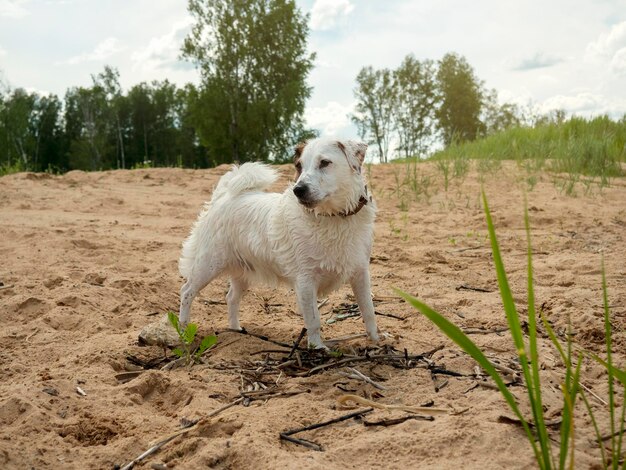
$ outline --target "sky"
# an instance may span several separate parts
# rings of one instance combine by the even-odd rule
[[[617,119],[626,113],[626,0],[532,0],[518,1],[476,0],[472,1],[450,0],[296,0],[302,13],[309,14],[310,27],[309,50],[316,53],[315,66],[307,80],[313,91],[305,112],[306,123],[324,134],[355,138],[356,130],[348,117],[354,106],[355,77],[363,66],[395,69],[409,53],[420,59],[439,60],[446,52],[455,52],[464,56],[486,86],[497,90],[500,101],[532,106],[542,113],[559,108],[580,116],[608,114]],[[192,23],[185,0],[0,0],[0,81],[11,87],[63,96],[70,86],[90,86],[92,76],[109,64],[119,70],[121,86],[126,90],[139,82],[168,79],[181,86],[189,82],[198,83],[199,74],[192,64],[179,59],[180,46]]]

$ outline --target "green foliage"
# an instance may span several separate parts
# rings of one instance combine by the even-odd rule
[[[568,194],[573,194],[577,183],[584,182],[588,189],[590,184],[595,182],[601,187],[608,185],[611,178],[624,174],[619,163],[626,161],[626,118],[616,122],[605,115],[589,119],[573,117],[567,120],[563,119],[540,121],[532,127],[514,127],[492,135],[470,142],[453,144],[433,156],[434,160],[462,158],[476,159],[480,169],[488,167],[485,161],[516,160],[529,177],[541,169],[547,169],[557,174],[566,175],[555,178],[555,182],[560,189]],[[531,178],[528,185],[532,187],[536,181]]]
[[[26,167],[25,167],[21,160],[18,160],[11,164],[6,164],[4,163],[0,164],[0,176],[2,176],[22,172],[30,170]]]
[[[455,143],[474,140],[478,137],[508,128],[523,121],[521,110],[513,104],[499,104],[495,90],[486,90],[482,81],[477,78],[473,69],[464,57],[449,52],[438,62],[427,60],[419,61],[412,55],[407,55],[399,67],[394,70],[363,67],[357,76],[354,94],[356,101],[355,111],[351,118],[357,127],[361,137],[374,147],[381,162],[387,162],[391,155],[406,158],[423,156],[434,142],[441,138],[446,146]],[[391,149],[391,143],[397,143],[396,147]]]
[[[487,200],[483,191],[483,201],[498,283],[505,313],[511,334],[522,370],[532,416],[532,421],[523,416],[514,397],[508,389],[501,376],[482,351],[463,331],[440,314],[418,300],[403,292],[396,292],[418,310],[480,365],[494,381],[507,404],[520,421],[532,448],[538,466],[542,469],[565,468],[568,463],[570,468],[575,468],[574,432],[575,428],[575,407],[578,396],[584,402],[591,419],[601,453],[603,468],[620,469],[620,463],[626,404],[622,404],[621,414],[614,402],[613,378],[620,380],[626,391],[626,372],[615,367],[612,363],[611,328],[604,270],[603,266],[603,283],[607,361],[592,356],[607,368],[609,385],[609,409],[611,425],[611,456],[607,460],[604,450],[604,444],[593,412],[580,384],[580,376],[583,359],[582,352],[573,358],[571,332],[567,333],[567,342],[564,348],[547,320],[541,315],[543,325],[565,366],[565,375],[561,388],[563,395],[563,407],[561,412],[560,441],[556,458],[544,415],[539,367],[540,363],[537,344],[537,315],[535,304],[529,219],[527,209],[525,213],[525,222],[528,244],[527,256],[528,266],[527,276],[528,284],[528,345],[525,340],[520,317],[515,305],[505,270]],[[620,418],[618,430],[615,423],[616,412]]]
[[[202,83],[193,110],[198,135],[215,163],[265,160],[281,155],[294,144],[295,137],[302,133],[305,100],[310,96],[311,89],[306,85],[306,79],[313,66],[314,54],[307,54],[308,18],[302,14],[294,0],[189,0],[187,8],[196,21],[182,48],[184,57],[193,61],[200,68]]]
[[[174,354],[181,358],[185,357],[188,363],[198,360],[205,351],[217,343],[217,336],[213,335],[205,336],[200,342],[197,348],[192,349],[197,332],[197,325],[192,323],[188,324],[184,329],[182,329],[177,315],[173,312],[168,312],[168,320],[177,332],[181,341],[181,348],[177,348],[173,350]]]
[[[398,152],[406,158],[422,155],[427,151],[435,136],[435,105],[437,101],[437,94],[435,76],[435,63],[430,60],[419,61],[412,55],[407,55],[397,70],[393,71],[394,84],[393,91],[393,125],[399,141]]]
[[[381,162],[387,162],[389,150],[394,109],[394,84],[392,72],[388,69],[376,70],[369,66],[361,69],[356,78],[357,86],[354,91],[357,102],[355,109],[355,114],[351,116],[353,123],[357,126],[359,133],[369,144],[373,144]]]
[[[437,114],[438,126],[442,133],[444,145],[448,146],[453,143],[475,140],[483,128],[480,118],[483,100],[483,83],[476,77],[473,69],[464,57],[453,53],[448,53],[439,61],[436,77],[440,99]]]

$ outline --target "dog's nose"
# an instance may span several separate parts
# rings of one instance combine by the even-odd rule
[[[309,189],[307,185],[305,184],[297,184],[293,189],[293,191],[297,198],[300,199],[304,198],[307,194]]]

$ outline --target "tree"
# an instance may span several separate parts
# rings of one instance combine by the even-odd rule
[[[454,53],[447,53],[439,62],[436,76],[439,95],[439,105],[437,113],[438,126],[442,133],[443,141],[446,146],[454,142],[473,140],[482,132],[482,124],[480,119],[483,94],[483,84],[475,75],[474,71],[464,57]]]
[[[29,93],[22,88],[18,88],[9,93],[3,101],[2,112],[2,132],[4,136],[6,154],[4,156],[7,165],[18,163],[24,168],[31,168],[34,163],[34,155],[36,151],[36,139],[32,132],[33,121],[32,118],[35,111],[37,96],[35,93]]]
[[[399,68],[393,71],[394,85],[393,99],[394,103],[392,111],[394,127],[399,143],[398,149],[405,158],[422,155],[433,141],[435,130],[435,118],[434,111],[437,98],[435,76],[435,65],[432,60],[419,61],[412,55],[408,55],[403,61]]]
[[[114,138],[116,145],[116,158],[117,168],[126,168],[125,147],[123,133],[122,114],[124,106],[124,99],[119,81],[119,74],[118,70],[110,66],[106,65],[103,72],[95,76],[91,75],[94,89],[98,88],[102,90],[105,99],[103,103],[105,106],[104,113],[106,119],[110,120],[109,127],[114,133]]]
[[[111,168],[112,158],[105,158],[110,155],[107,148],[110,121],[108,117],[106,101],[106,94],[101,87],[86,88],[82,87],[75,87],[68,90],[65,97],[65,132],[69,139],[69,164],[71,168],[90,170],[99,170],[105,168]]]
[[[522,121],[521,111],[517,105],[510,103],[499,104],[497,92],[494,88],[483,93],[482,114],[481,120],[483,124],[482,127],[485,135],[490,135],[508,129],[508,128],[521,125]]]
[[[196,129],[201,141],[207,148],[214,163],[270,158],[281,154],[293,145],[294,136],[302,131],[305,100],[310,96],[311,89],[306,85],[306,79],[313,65],[314,54],[307,54],[306,48],[308,32],[307,17],[302,14],[293,0],[189,0],[188,9],[196,21],[182,48],[183,57],[195,62],[201,72],[202,83],[192,112],[196,118]]]
[[[351,117],[362,139],[366,140],[368,144],[375,145],[381,162],[388,162],[388,157],[394,112],[394,96],[393,75],[388,69],[376,70],[369,66],[361,69],[356,78],[357,86],[353,91],[356,99],[355,112]]]
[[[48,168],[63,169],[67,167],[66,163],[61,160],[62,150],[62,129],[60,124],[61,110],[62,109],[60,99],[55,95],[46,95],[42,96],[37,96],[30,120],[30,132],[34,140],[35,145],[32,157],[32,169],[36,171],[48,170]]]

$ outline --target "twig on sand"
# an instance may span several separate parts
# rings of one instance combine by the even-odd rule
[[[225,332],[237,333],[238,334],[251,336],[262,340],[268,342],[281,346],[288,348],[292,348],[292,344],[285,343],[278,341],[276,341],[264,335],[261,335],[249,332],[244,328],[240,330],[228,329],[216,332],[218,335]]]
[[[0,290],[9,289],[14,287],[14,285],[2,285],[1,287],[0,285]]]
[[[389,405],[376,402],[357,395],[347,394],[337,398],[337,402],[342,406],[346,406],[346,403],[351,401],[360,405],[381,409],[390,410],[399,410],[412,413],[441,414],[450,412],[450,410],[443,408],[438,408],[427,406],[416,406],[394,405]]]
[[[478,287],[470,286],[471,285],[462,284],[456,288],[457,291],[464,290],[466,290],[478,292],[489,293],[493,292],[493,290],[486,289]]]
[[[386,390],[387,388],[380,384],[374,381],[369,377],[365,375],[356,369],[351,367],[347,369],[351,372],[349,373],[340,371],[339,374],[345,377],[353,379],[361,380],[367,383],[380,390]]]
[[[294,353],[298,348],[301,342],[307,331],[307,329],[303,327],[300,333],[300,334],[294,344],[288,356],[287,355],[287,360],[291,359]]]
[[[414,414],[397,418],[378,420],[380,421],[371,421],[363,420],[363,424],[366,426],[385,426],[385,427],[393,425],[400,424],[408,420],[419,420],[434,421],[434,416],[429,416]]]
[[[143,453],[130,462],[121,467],[120,470],[131,470],[134,466],[136,464],[140,462],[147,457],[158,451],[162,447],[177,437],[187,433],[200,423],[219,414],[229,408],[241,402],[245,398],[241,397],[219,408],[199,419],[188,427],[173,434],[159,441]]]
[[[589,393],[596,399],[601,403],[606,406],[608,406],[608,403],[603,399],[596,394],[590,389],[582,382],[579,382],[582,388],[586,390],[585,391]]]
[[[498,334],[503,332],[508,331],[509,327],[502,327],[491,329],[487,329],[479,327],[478,328],[474,328],[468,327],[461,330],[466,334]]]
[[[373,411],[373,408],[369,408],[362,410],[338,417],[324,422],[311,425],[301,428],[294,429],[282,432],[279,435],[280,439],[284,440],[319,451],[323,451],[323,448],[319,444],[306,440],[292,437],[293,434],[316,429],[347,420],[358,417],[360,417]]]

